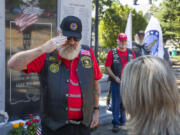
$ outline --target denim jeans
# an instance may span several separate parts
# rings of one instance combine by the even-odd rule
[[[111,86],[109,87],[111,87],[112,95],[112,111],[113,117],[112,124],[115,126],[119,126],[124,125],[126,121],[125,111],[122,107],[121,109],[120,106],[122,103],[122,101],[120,93],[120,84],[113,82],[111,82]]]

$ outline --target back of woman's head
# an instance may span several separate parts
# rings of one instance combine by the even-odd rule
[[[160,58],[153,56],[142,56],[138,58],[127,64],[123,72],[121,89],[122,93],[123,103],[126,110],[131,116],[131,117],[127,125],[129,127],[133,134],[140,135],[166,135],[167,133],[170,135],[176,135],[180,134],[179,125],[180,125],[180,121],[179,105],[180,101],[179,96],[179,91],[177,90],[176,79],[173,72],[169,66],[165,61]]]

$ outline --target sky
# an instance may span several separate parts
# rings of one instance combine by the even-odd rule
[[[135,6],[134,7],[133,2],[135,0],[119,0],[121,4],[125,5],[129,5],[127,6],[132,7],[136,9],[136,11],[138,11],[142,10],[143,12],[144,15],[150,8],[152,6],[149,4],[149,0],[138,0],[137,4],[140,4]],[[156,5],[158,8],[159,4],[164,0],[155,0],[157,1],[153,0],[152,1],[152,3]],[[92,16],[95,17],[95,8],[92,12]]]
[[[122,2],[123,5],[127,5],[131,7],[134,7],[137,11],[142,10],[144,14],[145,13],[149,10],[149,8],[152,6],[149,4],[149,0],[138,0],[137,4],[140,4],[138,5],[133,5],[133,1],[135,0],[119,0],[121,4]],[[156,4],[154,5],[159,6],[159,4],[164,0],[158,0],[156,1],[152,0],[153,4]]]

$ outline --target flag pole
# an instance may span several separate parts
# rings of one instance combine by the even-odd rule
[[[130,11],[127,22],[125,32],[127,36],[128,42],[127,48],[132,48],[132,12]]]

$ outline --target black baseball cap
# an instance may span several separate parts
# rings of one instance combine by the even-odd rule
[[[144,36],[145,34],[143,30],[141,30],[138,32],[138,36],[142,36],[140,35]]]
[[[60,25],[60,27],[64,36],[70,37],[74,37],[78,39],[81,39],[82,37],[82,33],[81,35],[82,31],[82,25],[81,21],[78,17],[72,16],[69,16],[65,17],[62,21]]]

